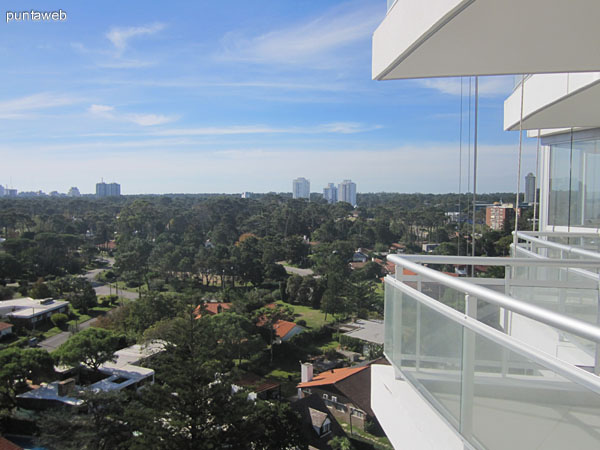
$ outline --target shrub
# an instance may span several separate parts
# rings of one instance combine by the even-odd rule
[[[296,321],[296,324],[303,327],[306,327],[307,325],[306,321],[303,319],[299,319],[301,320]]]
[[[50,318],[52,323],[57,327],[63,329],[68,321],[68,317],[66,314],[60,313],[55,313]]]

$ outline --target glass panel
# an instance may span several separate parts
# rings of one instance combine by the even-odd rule
[[[470,440],[475,446],[490,449],[563,449],[567,448],[588,449],[597,449],[600,438],[600,396],[562,377],[543,367],[504,348],[500,345],[482,336],[477,336],[473,407],[473,436]],[[506,368],[504,376],[499,375],[498,367]]]
[[[406,377],[411,380],[446,418],[457,427],[460,417],[461,371],[462,359],[462,343],[463,331],[462,327],[451,320],[424,305],[420,304],[413,298],[404,294],[402,303],[404,331],[402,337],[403,359],[401,368]],[[410,355],[412,351],[416,352]]]
[[[600,227],[600,167],[600,152],[598,140],[574,140],[572,146],[572,151],[570,142],[551,145],[550,170],[549,224],[595,228]]]

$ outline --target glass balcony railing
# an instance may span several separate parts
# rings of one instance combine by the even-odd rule
[[[600,378],[589,372],[598,371],[598,345],[600,341],[600,328],[584,319],[589,317],[568,301],[561,310],[559,298],[548,304],[511,295],[514,289],[551,288],[562,285],[551,278],[568,264],[582,270],[597,270],[600,262],[587,260],[553,261],[518,258],[485,258],[395,255],[388,258],[397,265],[396,278],[387,277],[385,293],[385,354],[392,364],[472,447],[479,449],[562,449],[574,445],[579,449],[600,448]],[[506,277],[501,279],[458,278],[420,265],[416,261],[448,268],[454,264],[468,264],[506,266]],[[591,291],[592,281],[584,277],[584,281],[572,279],[560,283],[570,288],[580,281]],[[574,337],[587,344],[587,351],[572,343]],[[518,272],[531,267],[537,270],[524,277]],[[596,312],[598,290],[596,285]],[[585,364],[576,364],[583,358]]]

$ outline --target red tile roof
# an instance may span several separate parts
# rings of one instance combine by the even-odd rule
[[[231,307],[231,303],[219,302],[211,302],[201,305],[197,306],[194,312],[196,319],[202,318],[202,311],[209,315],[214,315],[218,314],[224,310],[229,310]]]
[[[6,439],[5,438],[0,436],[0,450],[23,450],[23,448]]]
[[[8,323],[2,322],[0,322],[0,331],[13,327],[13,325]]]
[[[274,323],[273,327],[275,331],[275,334],[280,338],[284,338],[290,331],[298,325],[293,322],[291,322],[282,320],[278,320],[278,321]]]
[[[297,387],[300,388],[309,387],[330,385],[347,378],[368,368],[368,366],[363,366],[361,367],[356,367],[336,369],[331,370],[317,375],[310,381],[298,384]]]

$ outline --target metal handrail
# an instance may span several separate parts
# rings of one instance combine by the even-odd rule
[[[600,255],[599,253],[583,249],[579,247],[571,246],[548,241],[543,239],[537,238],[527,235],[522,232],[517,232],[517,237],[539,245],[543,247],[555,249],[565,251],[579,255],[594,259],[600,259]]]
[[[596,237],[600,238],[600,232],[595,229],[585,232],[549,231],[533,231],[519,230],[518,233],[525,235],[539,237],[539,236],[556,237]]]
[[[538,259],[524,258],[502,257],[482,257],[460,256],[436,255],[402,255],[403,258],[409,261],[414,262],[433,264],[446,264],[494,266],[541,266],[548,267],[552,266],[565,267],[595,267],[600,268],[600,261],[595,260],[569,259]]]
[[[495,342],[507,349],[527,358],[547,368],[569,380],[600,395],[600,378],[573,365],[565,362],[530,345],[483,324],[476,319],[463,314],[395,279],[390,276],[385,276],[385,282],[399,289],[417,301],[470,330]],[[387,358],[396,367],[395,360]]]
[[[397,265],[423,276],[434,280],[446,286],[474,296],[480,299],[497,305],[542,323],[587,339],[596,343],[600,343],[600,327],[589,323],[554,312],[508,296],[445,274],[410,261],[397,255],[388,255],[387,259]]]

